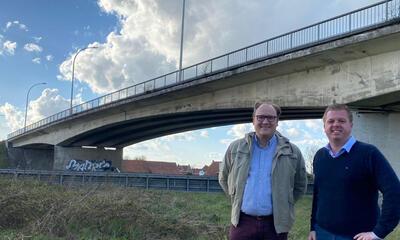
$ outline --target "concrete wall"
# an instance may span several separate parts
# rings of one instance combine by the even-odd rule
[[[373,144],[380,149],[380,150],[385,156],[391,164],[394,169],[400,178],[400,125],[400,113],[367,113],[363,114],[355,113],[354,117],[353,134],[358,140]]]
[[[89,148],[71,147],[67,147],[55,146],[54,151],[54,170],[65,170],[70,160],[74,159],[77,160],[112,160],[112,166],[121,169],[122,159],[123,153],[122,148],[114,150],[106,150],[102,148],[91,149]]]
[[[54,154],[54,149],[36,149],[18,148],[8,147],[8,158],[10,165],[10,167],[14,168],[30,170],[30,169],[41,170],[53,170],[53,164],[54,162],[53,158]]]

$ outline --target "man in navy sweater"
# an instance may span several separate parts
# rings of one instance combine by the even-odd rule
[[[384,156],[375,146],[358,141],[351,135],[353,123],[352,114],[346,105],[332,105],[327,108],[323,116],[324,130],[329,140],[329,144],[325,147],[320,149],[315,155],[313,165],[315,177],[311,221],[311,229],[308,240],[325,240],[329,239],[344,240],[364,240],[383,239],[398,225],[400,216],[400,185],[398,177]],[[382,210],[378,205],[378,190],[383,194]]]

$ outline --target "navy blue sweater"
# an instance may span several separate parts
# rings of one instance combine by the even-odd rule
[[[314,158],[313,168],[315,176],[313,202],[311,220],[311,230],[314,230],[315,223],[321,227],[335,234],[350,236],[352,237],[361,232],[373,231],[378,237],[383,238],[387,235],[397,226],[400,216],[400,184],[398,178],[388,162],[382,154],[375,146],[357,141],[353,146],[349,153],[345,152],[337,158],[332,158],[327,149],[323,148],[318,151]],[[378,206],[378,190],[382,192],[383,196],[382,211]]]

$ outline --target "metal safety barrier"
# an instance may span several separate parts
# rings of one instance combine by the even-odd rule
[[[131,187],[149,189],[170,190],[192,192],[222,192],[222,189],[219,184],[217,176],[204,176],[182,175],[166,175],[152,174],[130,173],[95,172],[83,172],[61,171],[28,170],[6,169],[0,169],[0,178],[27,180],[34,180],[44,182],[51,184],[57,184],[69,186],[104,185],[109,185],[121,187]],[[312,194],[313,190],[313,183],[309,182],[307,186],[307,190],[306,194]]]
[[[83,172],[61,171],[28,170],[4,169],[0,169],[0,177],[4,178],[8,178],[23,180],[34,180],[44,182],[51,184],[57,184],[69,186],[103,185],[110,185],[122,187],[131,187],[147,189],[158,189],[182,191],[193,192],[221,192],[222,190],[219,185],[217,177],[206,177],[187,175],[165,175],[151,174],[129,173],[97,172]]]

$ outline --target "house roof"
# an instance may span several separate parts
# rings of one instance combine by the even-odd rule
[[[122,171],[125,172],[147,173],[162,174],[179,175],[180,173],[176,164],[177,163],[167,162],[154,161],[136,160],[123,160],[122,163]]]
[[[208,166],[203,167],[203,171],[204,171],[206,176],[217,176],[219,172],[219,166],[221,162],[222,161],[212,161],[212,163]]]

